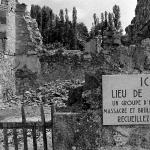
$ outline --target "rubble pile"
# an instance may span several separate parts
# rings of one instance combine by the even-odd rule
[[[35,90],[31,89],[26,90],[24,94],[25,95],[18,96],[14,96],[9,100],[5,101],[5,103],[16,104],[16,106],[19,102],[26,104],[24,105],[28,105],[41,104],[41,103],[50,105],[55,103],[56,107],[66,107],[66,103],[68,99],[68,94],[70,89],[75,88],[82,85],[84,81],[76,80],[77,81],[69,80],[60,81],[62,80],[57,80],[49,83],[45,84],[42,86],[41,86]]]

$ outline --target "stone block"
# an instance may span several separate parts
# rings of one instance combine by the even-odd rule
[[[73,115],[72,113],[72,115],[68,113],[65,114],[65,113],[61,115],[62,114],[56,113],[54,117],[54,132],[53,130],[54,138],[54,149],[59,150],[71,150],[75,145],[74,146],[75,142],[75,133],[77,129],[76,128],[76,123],[77,125],[76,118],[79,116],[77,115]]]

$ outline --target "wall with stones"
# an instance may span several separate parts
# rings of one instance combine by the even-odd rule
[[[93,39],[91,40],[85,44],[85,52],[92,53],[96,53],[97,51],[97,43],[96,39]]]
[[[0,14],[1,17],[0,18],[1,21],[0,21],[3,25],[1,29],[1,46],[0,71],[0,77],[1,75],[0,82],[1,90],[0,94],[2,97],[2,93],[5,93],[6,89],[13,89],[13,92],[15,92],[15,80],[14,73],[13,69],[15,65],[14,62],[14,57],[10,55],[15,53],[15,41],[16,37],[15,28],[15,12],[14,14],[15,6],[15,0],[11,0],[6,3],[4,2],[6,1],[2,0],[3,4],[0,5],[0,11],[2,11],[4,12]],[[6,21],[6,22],[4,21],[5,19]]]
[[[39,74],[41,70],[41,66],[39,61],[38,54],[42,49],[42,38],[37,26],[36,20],[31,18],[29,13],[27,12],[26,11],[26,6],[27,5],[18,3],[18,1],[14,0],[2,0],[2,4],[0,6],[0,26],[0,51],[1,53],[0,58],[1,56],[0,63],[0,69],[1,67],[0,74],[1,78],[0,79],[2,91],[9,88],[13,89],[14,93],[16,89],[20,87],[22,82],[22,79],[18,79],[15,75],[17,70],[26,67],[30,70],[29,77],[30,79],[30,75],[35,73]],[[2,92],[1,93],[0,95],[2,95]],[[17,85],[19,84],[20,86]]]
[[[76,121],[78,117],[78,115],[64,113],[64,114],[55,113],[53,122],[54,124],[53,134],[54,138],[54,150],[72,150],[73,146],[76,144],[75,133],[77,129],[77,123]]]
[[[57,116],[56,114],[54,121],[56,125],[54,132],[55,137],[54,139],[55,145],[57,150],[66,149],[74,149],[78,150],[82,149],[86,150],[90,149],[95,150],[133,150],[150,150],[150,126],[148,125],[109,126],[104,126],[102,122],[102,81],[101,83],[102,74],[123,74],[127,73],[130,74],[145,73],[149,73],[150,67],[150,60],[149,58],[150,54],[150,39],[144,39],[141,46],[132,45],[128,47],[123,46],[113,47],[103,50],[102,53],[105,59],[105,61],[99,54],[98,59],[106,62],[97,65],[93,65],[92,62],[88,63],[82,63],[80,67],[73,69],[73,65],[69,64],[55,63],[49,63],[45,64],[45,72],[46,68],[50,68],[49,71],[49,80],[62,79],[70,79],[79,78],[84,80],[83,72],[87,71],[91,72],[95,72],[95,77],[99,83],[99,87],[94,89],[88,89],[82,93],[82,97],[86,98],[86,101],[91,104],[91,109],[83,111],[79,117],[71,115],[64,114]],[[89,80],[85,80],[89,86],[91,87],[93,81]],[[77,105],[73,104],[72,108],[81,107],[81,105]],[[77,71],[79,73],[78,76],[76,75]],[[75,112],[79,112],[78,110]]]
[[[58,62],[59,63],[52,63],[50,64],[46,63],[42,63],[42,75],[41,75],[43,79],[49,82],[53,80],[57,80],[59,79],[63,80],[74,79],[83,79],[84,77],[84,69],[78,68],[77,67],[74,69],[72,68],[74,67],[66,64],[62,64]]]
[[[54,61],[52,60],[56,57],[55,56],[49,57],[42,60],[40,58],[41,62],[41,80],[48,82],[59,79],[63,80],[74,79],[79,79],[84,80],[84,73],[87,72],[94,72],[102,67],[106,69],[107,70],[114,70],[114,72],[120,72],[122,69],[122,72],[134,73],[135,72],[139,73],[143,71],[148,71],[150,68],[150,64],[149,55],[150,55],[148,46],[144,47],[144,45],[139,46],[131,45],[130,47],[122,46],[123,45],[116,47],[107,47],[107,49],[103,49],[98,55],[98,53],[92,56],[91,60],[85,60],[83,56],[83,60],[77,60],[77,64],[74,63],[76,62],[69,62],[70,60],[68,59],[64,60]],[[73,60],[73,57],[69,59]]]
[[[135,9],[135,16],[132,20],[130,25],[125,28],[127,29],[125,29],[128,36],[128,42],[131,44],[138,43],[142,41],[143,39],[148,38],[150,37],[149,34],[150,36],[150,14],[149,16],[150,10],[150,1],[148,0],[137,0],[137,5]]]
[[[31,18],[30,15],[30,13],[26,11],[26,6],[27,5],[18,3],[16,6],[16,49],[15,66],[16,66],[15,70],[16,78],[16,82],[17,94],[21,94],[30,87],[34,88],[37,87],[36,80],[36,74],[40,74],[41,70],[41,66],[38,55],[42,49],[42,37],[39,31],[38,26],[36,20]],[[19,72],[23,72],[22,76],[18,75]],[[33,78],[31,77],[34,76]]]
[[[16,56],[17,54],[15,61],[17,68],[17,69],[21,69],[24,65],[26,65],[28,69],[33,70],[31,71],[40,73],[40,65],[39,60],[37,54],[41,49],[42,42],[42,38],[38,30],[37,24],[35,20],[32,20],[30,16],[26,11],[26,5],[24,4],[17,4],[16,7]],[[35,31],[37,35],[35,37],[34,35]],[[33,41],[33,40],[37,40],[38,41]]]
[[[125,125],[119,126],[104,126],[102,120],[103,113],[102,106],[102,81],[101,83],[102,74],[114,74],[114,71],[108,71],[102,72],[104,71],[100,70],[95,73],[95,79],[96,77],[98,84],[99,82],[99,87],[92,89],[88,89],[83,92],[82,95],[90,105],[90,109],[82,111],[79,111],[79,107],[81,107],[81,104],[77,105],[78,104],[72,106],[72,109],[78,107],[78,109],[73,112],[77,112],[81,114],[80,115],[76,115],[70,114],[70,115],[63,113],[64,114],[54,115],[54,124],[55,122],[54,135],[55,135],[54,142],[57,150],[61,150],[62,148],[67,150],[71,149],[82,150],[80,149],[89,150],[87,149],[94,150],[133,150],[131,149],[138,150],[149,150],[150,148],[150,125],[129,125],[123,126]],[[85,84],[87,84],[91,86],[92,81],[87,80]],[[58,142],[59,140],[59,144],[57,144]]]
[[[96,115],[96,110],[93,114],[92,119],[91,116],[90,111],[88,111],[89,116],[86,116],[86,113],[81,113],[80,115],[68,113],[59,114],[54,115],[54,122],[55,126],[53,136],[54,134],[54,146],[55,150],[75,150],[73,149],[79,150],[83,149],[86,150],[90,149],[95,150],[143,150],[149,150],[150,146],[149,141],[150,143],[150,130],[149,132],[150,127],[149,125],[145,126],[146,125],[120,126],[103,126],[101,119],[102,115],[103,114],[100,114],[101,116]]]
[[[83,81],[85,76],[85,72],[96,72],[94,71],[101,67],[97,64],[93,65],[91,62],[85,61],[83,61],[80,65],[76,66],[72,63],[73,64],[68,63],[68,64],[60,62],[55,63],[51,63],[43,62],[41,64],[41,74],[39,78],[40,81],[44,83],[47,82],[49,82],[57,80],[79,80]]]

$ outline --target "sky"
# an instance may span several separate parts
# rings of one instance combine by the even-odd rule
[[[95,12],[100,19],[100,14],[105,11],[112,12],[112,8],[115,4],[120,6],[121,17],[121,21],[123,29],[125,29],[125,27],[129,25],[132,19],[135,15],[135,9],[137,2],[137,0],[19,0],[20,3],[24,3],[28,5],[28,10],[30,10],[31,3],[32,4],[37,4],[41,6],[41,7],[45,5],[45,6],[49,6],[54,12],[55,14],[59,14],[59,10],[67,8],[69,12],[69,19],[72,20],[72,11],[73,7],[76,7],[77,11],[78,22],[84,22],[85,24],[88,28],[89,30],[92,26],[93,19],[93,15]]]

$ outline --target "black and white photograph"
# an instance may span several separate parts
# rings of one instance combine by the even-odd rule
[[[0,0],[0,150],[150,150],[150,0],[47,0]]]

